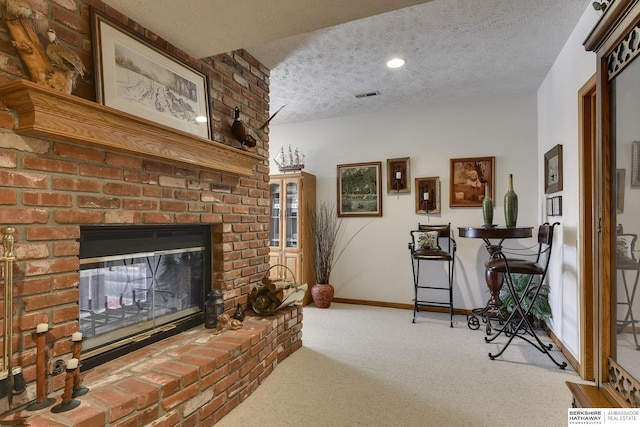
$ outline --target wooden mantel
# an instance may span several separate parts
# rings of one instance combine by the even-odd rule
[[[253,176],[255,165],[264,160],[264,157],[237,149],[137,117],[133,115],[74,96],[62,93],[26,80],[22,80],[0,87],[0,99],[18,114],[17,133],[123,152],[166,161],[170,161],[243,176]]]

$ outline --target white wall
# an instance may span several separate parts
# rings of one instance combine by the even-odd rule
[[[306,155],[305,171],[317,175],[317,201],[336,201],[336,165],[349,163],[381,161],[386,174],[386,159],[410,156],[411,194],[386,194],[386,179],[383,188],[383,216],[379,218],[345,218],[348,236],[366,223],[366,228],[355,238],[337,265],[330,280],[336,289],[335,297],[411,304],[413,296],[411,266],[408,249],[409,231],[417,227],[418,222],[451,222],[454,227],[482,224],[482,208],[449,208],[450,158],[495,156],[496,189],[494,222],[504,224],[502,197],[507,190],[509,172],[514,174],[514,188],[519,197],[519,224],[536,226],[538,219],[537,111],[535,94],[518,99],[487,99],[482,102],[443,106],[420,110],[396,110],[378,114],[350,116],[327,120],[272,126],[270,136],[270,150],[272,159],[282,145],[295,145]],[[468,309],[484,306],[488,298],[488,292],[484,279],[484,262],[488,255],[480,240],[459,238],[455,228],[458,249],[454,307]],[[439,176],[441,181],[441,214],[428,216],[415,213],[415,189],[413,178]],[[279,171],[272,161],[272,174]]]
[[[413,297],[412,280],[408,250],[409,232],[420,222],[451,222],[454,227],[482,224],[481,208],[449,208],[449,158],[496,156],[496,210],[493,222],[504,223],[502,196],[506,193],[508,173],[514,173],[514,188],[519,197],[519,225],[536,225],[547,220],[560,221],[549,279],[552,288],[551,303],[554,317],[549,326],[573,355],[579,360],[579,287],[577,241],[578,220],[578,91],[595,72],[595,54],[586,52],[582,44],[600,16],[589,4],[585,12],[537,93],[518,99],[488,99],[481,102],[442,106],[420,110],[397,110],[384,113],[272,126],[270,137],[272,158],[282,146],[290,144],[302,150],[307,156],[305,171],[317,175],[317,201],[336,201],[336,164],[381,161],[386,174],[386,159],[410,156],[412,178],[439,176],[441,181],[441,215],[415,215],[414,184],[410,194],[388,194],[383,190],[383,218],[346,218],[347,235],[368,224],[350,245],[334,271],[331,281],[336,288],[336,297],[410,304]],[[466,309],[483,306],[489,296],[483,276],[486,251],[480,241],[457,237],[458,251],[454,306]],[[544,186],[544,154],[557,144],[563,144],[563,190],[553,195],[563,195],[563,217],[546,218]],[[272,162],[272,173],[278,173],[277,166]],[[529,244],[525,241],[512,244]]]
[[[589,5],[538,91],[538,159],[544,159],[544,154],[558,143],[563,145],[563,190],[550,196],[562,195],[563,199],[563,217],[554,217],[549,220],[558,220],[561,224],[554,241],[554,258],[550,267],[549,280],[551,287],[550,301],[554,317],[550,323],[550,327],[575,358],[579,360],[579,256],[578,251],[579,205],[578,91],[596,72],[596,58],[594,53],[585,51],[583,43],[600,16],[593,8]],[[538,192],[541,206],[545,201],[544,186],[544,164],[541,160],[538,170]]]

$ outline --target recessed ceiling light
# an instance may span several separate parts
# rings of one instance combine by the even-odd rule
[[[394,58],[390,60],[386,63],[387,67],[388,67],[393,69],[402,67],[405,63],[405,60],[400,58]]]
[[[204,123],[207,122],[207,118],[204,116],[197,116],[195,119],[196,121],[200,123]]]

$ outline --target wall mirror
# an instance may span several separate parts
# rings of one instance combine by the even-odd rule
[[[615,209],[617,203],[613,199],[611,204],[616,226],[615,241],[611,253],[616,253],[615,272],[615,280],[612,280],[611,292],[612,310],[616,315],[611,338],[612,347],[611,359],[636,379],[640,379],[640,291],[640,262],[640,242],[636,241],[640,233],[640,188],[631,186],[631,174],[622,174],[626,181],[618,184],[618,188],[623,189],[625,196],[624,210]],[[634,141],[640,141],[640,122],[637,115],[640,110],[640,59],[637,58],[611,80],[610,85],[612,119],[611,126],[612,141],[615,155],[611,166],[612,182],[616,182],[617,170],[625,169],[630,170],[638,166],[637,150],[633,150]]]

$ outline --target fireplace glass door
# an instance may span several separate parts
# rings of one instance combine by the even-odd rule
[[[184,227],[147,229],[143,227],[127,228],[98,227],[91,230],[81,230],[79,325],[84,338],[83,351],[101,352],[112,347],[120,347],[131,342],[139,342],[161,332],[171,330],[184,321],[197,319],[201,322],[205,291],[210,288],[208,269],[210,264],[209,227],[202,230]]]
[[[107,337],[115,331],[117,335],[135,333],[175,320],[183,315],[200,311],[198,306],[201,286],[198,282],[201,276],[204,247],[178,249],[177,250],[135,254],[123,256],[86,259],[81,261],[80,282],[80,328],[86,338]]]

